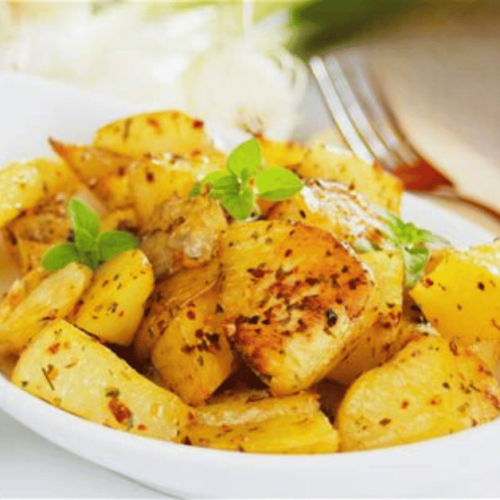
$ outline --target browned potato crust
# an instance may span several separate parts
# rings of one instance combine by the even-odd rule
[[[304,225],[274,221],[233,225],[229,228],[221,243],[221,260],[223,267],[223,286],[222,303],[226,316],[226,330],[234,346],[248,365],[278,395],[290,394],[306,388],[325,376],[359,338],[358,326],[373,288],[373,283],[369,272],[361,263],[355,254],[342,245],[329,233],[321,229]]]
[[[225,230],[227,223],[223,210],[218,203],[205,197],[197,197],[185,200],[175,198],[157,207],[153,217],[148,221],[147,232],[141,245],[142,251],[146,254],[153,265],[156,279],[171,275],[183,268],[200,266],[210,261],[216,254],[220,234]]]
[[[340,434],[341,450],[348,451],[386,447],[438,437],[484,423],[497,417],[500,409],[500,388],[495,378],[483,363],[461,346],[436,336],[424,336],[411,341],[389,362],[364,374],[351,386],[341,405],[335,422]]]

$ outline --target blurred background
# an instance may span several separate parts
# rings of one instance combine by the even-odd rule
[[[19,71],[76,85],[144,109],[180,108],[223,128],[238,128],[282,140],[342,142],[308,69],[307,60],[314,53],[341,58],[354,54],[369,68],[405,135],[416,149],[456,183],[462,192],[499,208],[500,167],[500,3],[496,0],[398,0],[222,1],[139,1],[111,0],[63,1],[22,1],[0,0],[0,70]],[[495,231],[499,227],[472,209],[453,206]]]

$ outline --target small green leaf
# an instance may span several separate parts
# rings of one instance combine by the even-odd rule
[[[75,235],[75,243],[77,247],[80,252],[87,252],[91,250],[96,244],[96,238],[90,235],[90,233],[85,229],[81,227],[77,227],[74,231]]]
[[[424,247],[416,247],[412,248],[407,248],[403,250],[403,257],[406,269],[406,285],[410,287],[414,286],[418,280],[422,277],[425,267],[430,257],[430,250]]]
[[[254,195],[253,191],[250,187],[246,186],[237,194],[227,194],[223,196],[221,202],[224,207],[235,220],[246,220],[251,214],[254,207]]]
[[[103,260],[107,260],[123,252],[137,248],[139,245],[139,239],[130,233],[122,231],[111,231],[109,232],[103,233],[98,243],[98,247],[100,255]]]
[[[228,175],[228,172],[222,171],[215,171],[208,174],[192,188],[189,194],[190,197],[194,197],[200,194],[202,189],[206,184],[213,185],[213,183],[219,179],[224,177]]]
[[[100,223],[98,215],[85,203],[75,198],[70,200],[68,209],[70,218],[71,224],[75,232],[79,229],[85,229],[92,237],[97,238],[100,231]]]
[[[80,253],[81,259],[81,261],[91,269],[95,271],[96,270],[97,270],[101,263],[101,260],[97,248],[93,248],[93,249],[89,251],[84,253]]]
[[[44,255],[42,259],[42,266],[49,271],[56,271],[63,268],[67,265],[73,262],[80,262],[80,257],[77,248],[73,243],[62,243],[48,250]]]
[[[301,191],[303,184],[299,177],[288,169],[281,167],[268,167],[258,173],[255,180],[259,192],[258,196],[266,200],[277,201],[289,197]]]
[[[256,174],[258,168],[260,167],[262,159],[260,146],[257,140],[252,139],[239,145],[229,156],[227,160],[227,169],[231,172],[245,183]]]
[[[241,189],[241,185],[238,179],[233,173],[227,172],[225,176],[221,177],[214,182],[212,186],[212,193],[230,194],[237,195]]]

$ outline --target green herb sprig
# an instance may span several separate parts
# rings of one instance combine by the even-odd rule
[[[286,168],[273,166],[263,168],[261,150],[257,140],[252,139],[238,146],[229,156],[227,160],[227,170],[212,172],[195,185],[191,191],[189,196],[198,196],[207,184],[210,188],[210,195],[212,199],[220,200],[221,204],[235,220],[247,220],[255,209],[255,197],[271,201],[278,201],[289,197],[301,191],[303,184],[298,176]]]
[[[80,262],[95,270],[105,261],[125,251],[137,248],[140,241],[130,233],[118,230],[101,233],[101,224],[98,216],[87,204],[73,197],[68,204],[68,210],[70,221],[74,234],[74,242],[67,242],[56,245],[45,253],[42,260],[42,266],[49,271],[55,271],[63,268],[71,262]]]
[[[401,251],[406,270],[406,286],[413,287],[422,276],[431,255],[431,251],[427,245],[443,246],[447,246],[451,244],[448,240],[429,231],[418,227],[411,222],[405,222],[400,218],[394,214],[388,211],[383,211],[382,214],[385,223],[384,234],[389,243]],[[374,244],[365,239],[361,239],[356,242],[355,249],[361,252],[369,252],[377,249]]]

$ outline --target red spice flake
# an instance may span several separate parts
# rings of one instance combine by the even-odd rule
[[[152,172],[148,171],[146,174],[146,178],[147,182],[152,183],[155,181],[155,176]]]
[[[150,118],[147,119],[147,123],[148,125],[157,129],[161,130],[161,127],[159,123],[156,119],[150,117]]]
[[[500,401],[498,397],[494,394],[488,391],[486,391],[485,394],[486,398],[496,407],[494,408],[500,409]]]
[[[190,310],[187,311],[187,315],[188,319],[193,320],[197,319],[196,318],[196,315],[194,311],[190,309]]]
[[[450,351],[456,356],[458,356],[458,347],[456,343],[452,340],[449,344]]]
[[[147,426],[143,424],[139,424],[137,428],[139,429],[137,430],[143,431],[147,430]]]
[[[109,401],[108,406],[116,420],[120,423],[128,422],[130,426],[132,415],[132,413],[128,407],[127,407],[116,398],[113,398]]]
[[[287,249],[285,253],[285,257],[289,257],[293,254],[293,250],[291,249]]]
[[[480,282],[479,281],[477,286],[479,290],[483,291],[485,290],[485,286],[484,283]]]
[[[409,402],[405,400],[405,401],[402,402],[401,407],[402,409],[406,409],[408,407],[409,403]]]
[[[197,129],[205,127],[204,126],[204,122],[200,120],[194,120],[193,123],[193,128]]]
[[[60,343],[53,343],[48,349],[48,351],[52,354],[56,354],[58,352],[61,345]]]
[[[386,426],[392,422],[392,420],[388,418],[383,418],[385,419],[380,420],[379,424],[382,426]]]
[[[425,278],[424,282],[424,286],[427,287],[429,287],[433,285],[434,284],[433,280],[429,278]]]

